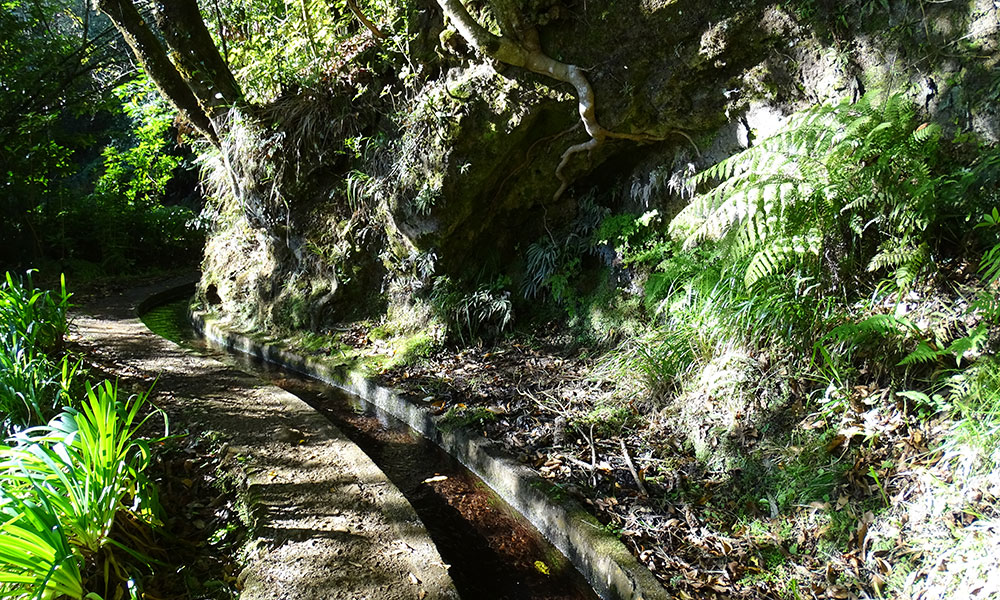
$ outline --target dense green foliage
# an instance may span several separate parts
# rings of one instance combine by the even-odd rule
[[[1000,272],[1000,151],[979,145],[968,131],[990,129],[982,97],[997,99],[989,4],[888,2],[633,3],[637,13],[582,2],[466,3],[475,20],[510,40],[582,67],[594,87],[593,112],[625,136],[555,165],[584,132],[563,128],[575,118],[571,88],[515,68],[493,72],[430,3],[336,0],[202,2],[203,17],[247,101],[224,106],[197,97],[217,134],[196,142],[188,126],[127,63],[120,40],[81,2],[5,0],[0,18],[0,81],[14,93],[0,97],[0,193],[8,218],[0,226],[0,261],[24,266],[51,261],[78,271],[114,273],[197,258],[201,237],[198,194],[180,180],[196,160],[211,203],[212,244],[205,253],[205,303],[252,326],[312,336],[314,352],[383,351],[392,366],[433,359],[443,344],[505,343],[530,316],[589,359],[588,390],[557,390],[547,407],[565,418],[553,463],[589,446],[591,505],[634,502],[635,530],[682,507],[686,523],[740,548],[738,587],[800,597],[797,576],[811,570],[814,596],[845,597],[848,572],[886,574],[866,551],[863,531],[894,518],[893,490],[912,455],[901,454],[944,422],[947,456],[969,456],[970,473],[995,464],[1000,428],[997,277]],[[134,437],[143,399],[121,402],[112,385],[85,386],[61,346],[66,297],[35,292],[31,282],[9,277],[0,298],[9,332],[0,360],[0,407],[13,438],[4,450],[3,555],[15,568],[2,592],[19,583],[78,598],[92,587],[92,562],[117,572],[116,551],[133,551],[115,527],[155,519],[155,502],[142,476],[149,449]],[[701,157],[734,149],[718,128],[763,105],[769,111],[878,86],[887,89],[793,114],[773,137],[741,140],[748,148],[684,181]],[[453,425],[496,426],[507,418],[484,406],[462,404],[445,412]],[[622,479],[600,438],[618,438],[624,460],[643,463]],[[891,595],[905,586],[895,583],[847,582],[860,595]],[[151,4],[135,3],[157,40],[171,35]],[[663,580],[697,570],[694,560],[662,569]],[[735,572],[713,548],[706,573]],[[496,401],[516,408],[521,382]],[[634,541],[654,555],[665,538]],[[553,202],[547,184],[572,183]],[[842,572],[818,575],[817,564],[838,565]],[[547,427],[537,412],[520,422]],[[30,557],[15,550],[27,542],[37,549]],[[526,455],[551,450],[540,440]],[[624,492],[631,477],[641,493]],[[871,39],[881,29],[893,42]]]
[[[639,418],[685,440],[681,449],[667,451],[650,441],[653,454],[676,461],[690,452],[716,479],[725,472],[724,499],[697,485],[675,494],[693,503],[708,502],[702,518],[723,537],[734,533],[752,541],[754,574],[739,581],[745,590],[763,582],[791,598],[797,596],[800,564],[837,564],[858,529],[872,522],[897,533],[911,514],[897,500],[917,488],[902,475],[911,465],[883,440],[894,439],[885,419],[909,423],[914,440],[935,423],[947,430],[921,453],[963,474],[933,493],[958,506],[952,490],[995,475],[1000,427],[1000,380],[996,354],[1000,341],[997,302],[1000,151],[960,135],[951,140],[901,95],[870,93],[858,101],[811,108],[791,116],[783,130],[691,178],[696,194],[673,220],[656,208],[604,216],[582,250],[562,252],[561,233],[543,238],[524,252],[526,292],[536,294],[567,275],[575,290],[552,295],[590,340],[607,343],[597,375],[618,381],[618,405],[630,415],[642,396]],[[939,535],[926,522],[909,532],[905,543],[936,553],[958,553],[978,539],[975,525]],[[883,571],[894,579],[871,584],[887,598],[932,585],[920,579],[929,565],[915,556]],[[579,265],[594,253],[604,262],[605,276],[594,286]],[[975,577],[950,573],[947,586],[969,586]],[[976,523],[992,528],[990,513]]]
[[[131,547],[126,529],[157,524],[159,510],[155,487],[143,474],[151,458],[149,442],[137,432],[154,413],[147,408],[145,394],[122,400],[114,384],[106,381],[93,386],[78,375],[78,362],[62,352],[68,297],[64,283],[60,295],[34,288],[29,277],[22,279],[8,273],[0,291],[0,403],[7,445],[0,446],[0,574],[0,598],[68,597],[78,599],[123,586],[135,590],[130,562],[143,549]]]
[[[172,112],[125,58],[123,43],[108,21],[85,2],[30,2],[7,0],[0,11],[1,75],[6,91],[0,101],[0,208],[5,216],[0,225],[0,264],[25,268],[53,261],[56,268],[84,273],[117,272],[136,266],[162,266],[176,260],[194,261],[203,235],[193,226],[200,199],[191,190],[166,196],[166,183],[182,170],[185,153],[177,147]]]
[[[64,216],[74,227],[66,233],[77,237],[62,242],[79,254],[83,248],[97,249],[99,253],[91,259],[110,272],[119,272],[137,266],[177,263],[192,264],[197,260],[203,237],[196,210],[198,201],[191,190],[187,198],[177,198],[181,203],[168,205],[163,202],[170,182],[184,166],[187,154],[170,138],[177,135],[173,127],[174,111],[159,96],[145,78],[141,76],[113,90],[130,122],[128,133],[113,141],[102,151],[101,173],[95,182],[93,192],[69,205]],[[117,235],[92,236],[93,231],[115,231]]]
[[[513,319],[513,304],[503,281],[494,281],[480,285],[470,292],[464,293],[448,276],[442,276],[435,279],[430,301],[432,306],[448,328],[448,333],[455,339],[465,343],[471,343],[484,337],[493,337],[506,330],[511,326]]]
[[[40,214],[54,215],[79,189],[71,177],[79,170],[73,163],[74,153],[84,153],[103,123],[86,118],[101,111],[103,103],[98,80],[114,76],[106,71],[116,57],[107,23],[83,18],[82,3],[65,7],[52,2],[30,2],[18,0],[5,0],[0,11],[0,79],[4,90],[0,98],[0,201],[5,217],[0,225],[0,261],[7,263],[37,254],[42,243],[39,237],[46,234],[39,222]]]
[[[692,182],[722,181],[696,197],[666,226],[655,210],[639,217],[626,214],[605,218],[595,237],[597,244],[611,243],[624,265],[645,275],[645,311],[670,323],[687,323],[701,331],[719,328],[692,325],[704,319],[722,319],[726,331],[752,333],[761,347],[776,341],[808,341],[836,324],[854,302],[873,291],[906,290],[925,281],[946,261],[954,260],[955,241],[971,242],[969,221],[995,204],[996,153],[986,150],[969,166],[947,161],[938,150],[939,127],[917,121],[913,104],[896,94],[882,100],[873,92],[854,104],[847,102],[807,110],[792,117],[783,131],[697,175]]]
[[[930,256],[926,232],[931,223],[949,215],[936,176],[938,125],[917,122],[915,105],[901,95],[892,95],[883,101],[879,92],[870,92],[856,103],[847,102],[808,110],[795,116],[783,131],[697,175],[695,183],[721,178],[722,182],[698,197],[670,224],[674,235],[683,238],[688,247],[706,239],[725,240],[726,253],[737,261],[749,257],[745,277],[748,286],[768,276],[786,272],[786,266],[808,262],[824,267],[831,280],[843,279],[846,273],[890,269],[900,288],[911,283]],[[820,260],[826,251],[826,265]]]
[[[4,431],[10,432],[32,425],[42,425],[67,401],[70,382],[76,369],[69,357],[61,354],[66,322],[69,296],[64,283],[59,294],[34,288],[30,273],[22,279],[7,272],[5,280],[0,284],[0,413],[3,419]]]
[[[330,84],[332,76],[349,64],[350,59],[371,42],[358,38],[359,23],[349,8],[349,4],[356,4],[368,20],[377,23],[396,20],[404,7],[396,3],[378,1],[306,0],[291,2],[279,1],[230,0],[216,3],[205,15],[222,51],[251,101],[264,103],[273,100],[285,92],[302,88],[321,89]],[[398,40],[389,39],[390,44],[399,44]]]

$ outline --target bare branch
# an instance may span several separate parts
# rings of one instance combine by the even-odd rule
[[[348,8],[354,15],[377,39],[382,40],[386,39],[386,35],[371,21],[368,19],[360,9],[355,0],[346,0]]]

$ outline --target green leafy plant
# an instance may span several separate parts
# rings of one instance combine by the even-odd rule
[[[654,210],[638,215],[625,213],[608,216],[602,220],[593,235],[597,247],[606,246],[612,247],[625,266],[648,266],[662,271],[661,261],[676,253],[676,244],[663,234],[659,211]]]
[[[1000,274],[1000,243],[997,243],[985,252],[982,259],[980,270],[985,281],[992,282],[996,280]],[[991,212],[984,215],[981,222],[975,227],[979,228],[989,228],[1000,232],[1000,212],[995,206]]]
[[[994,453],[1000,440],[1000,364],[994,356],[978,361],[968,369],[955,373],[946,380],[945,385],[950,406],[955,420],[952,435],[953,442],[966,442],[983,450],[985,455],[990,455],[994,466],[1000,461],[1000,457]]]
[[[185,162],[171,133],[175,112],[158,94],[153,85],[144,75],[117,87],[114,92],[133,128],[129,134],[119,136],[102,150],[102,171],[95,183],[93,192],[72,204],[67,211],[68,222],[64,224],[66,251],[100,263],[104,270],[114,272],[137,265],[155,265],[167,255],[174,262],[181,256],[194,257],[201,244],[203,234],[194,203],[164,204],[168,184]],[[92,237],[92,232],[101,229],[117,231],[117,235]]]
[[[371,176],[359,170],[356,169],[349,172],[345,178],[346,196],[349,208],[353,213],[361,210],[365,203],[366,197],[369,195],[372,182]]]
[[[50,506],[64,528],[70,542],[87,554],[95,554],[107,544],[132,552],[112,536],[116,518],[123,510],[153,520],[158,510],[155,489],[142,473],[151,460],[149,442],[136,436],[149,417],[140,417],[147,395],[138,395],[119,402],[116,386],[107,381],[95,387],[86,385],[86,397],[80,409],[67,408],[47,425],[29,429],[15,436],[15,446],[2,448],[0,468],[7,482],[19,482]]]
[[[678,390],[683,376],[689,372],[695,363],[695,345],[698,340],[696,332],[684,326],[660,328],[638,339],[626,339],[611,356],[611,363],[606,366],[610,373],[617,373],[625,377],[634,377],[638,375],[644,386],[655,395],[670,393]]]
[[[61,280],[61,287],[58,294],[33,287],[31,270],[22,278],[7,272],[3,281],[0,285],[0,336],[4,347],[11,347],[21,342],[25,343],[43,352],[52,352],[61,348],[67,326],[66,317],[69,306],[70,295],[67,291],[64,276]]]
[[[115,385],[106,381],[95,387],[86,384],[86,396],[78,409],[67,407],[47,424],[21,431],[11,438],[12,446],[0,446],[0,558],[5,563],[0,575],[0,598],[48,598],[60,597],[101,599],[96,593],[86,593],[84,571],[102,570],[104,585],[107,594],[116,578],[131,587],[128,569],[115,551],[120,551],[146,565],[154,562],[134,546],[139,537],[127,533],[138,522],[155,525],[159,508],[155,485],[143,474],[151,459],[149,441],[138,436],[138,432],[155,412],[147,413],[145,394],[120,400]]]
[[[359,10],[374,25],[382,27],[405,19],[405,5],[358,0],[350,2],[343,0],[304,0],[293,5],[282,2],[250,0],[233,0],[217,4],[214,11],[207,11],[206,16],[214,33],[220,33],[219,46],[252,101],[263,103],[274,99],[293,82],[298,85],[315,86],[327,83],[332,73],[343,67],[347,52],[356,53],[370,35],[354,14],[351,7]],[[395,39],[387,39],[384,43],[390,48]],[[387,29],[382,35],[393,33]],[[399,24],[405,30],[405,22]]]
[[[503,279],[480,285],[471,292],[464,292],[447,276],[440,276],[435,278],[430,300],[435,310],[448,326],[449,335],[455,335],[464,343],[486,336],[494,336],[503,332],[512,324],[514,316],[513,304],[510,298],[510,292],[505,289],[506,283]]]
[[[30,425],[44,423],[66,399],[70,387],[79,365],[66,356],[59,356],[67,326],[66,316],[70,295],[66,289],[64,277],[59,293],[34,288],[30,271],[22,278],[7,272],[0,288],[0,415],[8,432]]]
[[[0,409],[5,430],[14,431],[32,424],[44,423],[62,404],[67,403],[71,385],[81,362],[72,363],[71,357],[63,356],[55,363],[43,355],[32,354],[22,348],[16,348],[14,354],[0,352]]]
[[[996,242],[985,251],[980,262],[980,272],[987,289],[980,293],[971,307],[980,312],[985,321],[995,323],[1000,322],[1000,300],[995,292],[990,290],[1000,278],[1000,242]],[[995,206],[990,213],[985,214],[976,228],[989,231],[995,236],[1000,233],[1000,212]]]
[[[425,184],[416,195],[413,200],[412,205],[416,213],[422,216],[428,216],[435,205],[438,201],[440,196],[440,190],[436,189],[429,185]]]
[[[529,245],[525,252],[525,274],[521,286],[521,291],[524,298],[531,299],[537,296],[539,292],[547,286],[550,278],[556,270],[556,264],[559,256],[557,248],[550,238],[544,237]]]
[[[719,182],[694,198],[670,225],[671,232],[689,248],[708,240],[717,240],[731,257],[749,259],[743,278],[748,286],[796,266],[810,266],[818,276],[823,260],[832,283],[862,268],[872,271],[888,271],[900,287],[911,284],[919,269],[929,261],[930,248],[924,233],[935,217],[939,201],[934,173],[939,126],[917,122],[915,106],[901,95],[891,95],[883,100],[878,92],[870,92],[853,104],[848,101],[809,109],[793,116],[783,131],[695,176],[694,183]]]
[[[588,194],[579,199],[576,217],[564,227],[554,233],[549,231],[529,246],[524,253],[524,269],[519,288],[524,299],[535,299],[542,291],[549,291],[552,300],[564,306],[572,317],[579,312],[578,280],[582,270],[582,255],[595,253],[594,233],[607,218],[608,210],[598,204],[592,194]]]
[[[876,314],[858,322],[850,322],[839,325],[833,329],[817,343],[819,350],[828,356],[832,349],[836,352],[846,352],[852,347],[866,345],[878,340],[892,341],[901,347],[909,343],[915,342],[917,346],[899,361],[899,365],[909,365],[927,362],[943,356],[951,355],[958,351],[961,358],[961,344],[943,347],[939,340],[931,340],[917,327],[909,319],[888,314]],[[823,344],[832,344],[829,349]]]
[[[38,501],[11,492],[4,483],[0,487],[0,560],[3,564],[0,574],[0,598],[50,598],[65,597],[80,599],[84,597],[84,587],[79,565],[79,557],[68,539],[51,506],[47,504],[44,496]],[[97,596],[88,593],[88,598]]]

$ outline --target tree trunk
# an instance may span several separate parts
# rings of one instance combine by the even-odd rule
[[[227,113],[229,109],[243,104],[243,96],[239,86],[217,48],[205,24],[196,0],[157,0],[152,4],[156,21],[178,70],[209,117],[214,118]]]
[[[130,47],[150,78],[164,97],[202,134],[216,146],[220,146],[218,134],[209,117],[181,74],[170,60],[156,36],[139,13],[131,0],[98,0],[97,5],[112,21]]]
[[[354,15],[378,40],[382,40],[386,38],[386,36],[373,22],[368,19],[357,4],[355,0],[347,0],[347,5],[349,9]]]
[[[309,10],[308,3],[309,0],[300,0],[300,7],[303,20],[311,53],[314,60],[318,58],[319,54],[316,42],[312,17]]]

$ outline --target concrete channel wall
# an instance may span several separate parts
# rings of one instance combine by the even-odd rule
[[[670,596],[646,567],[640,564],[619,539],[604,530],[601,524],[577,502],[564,500],[556,502],[552,496],[555,488],[530,469],[508,456],[493,443],[477,435],[439,428],[439,417],[393,390],[378,385],[360,373],[332,366],[317,358],[305,357],[272,344],[258,341],[228,329],[205,313],[193,312],[192,319],[195,329],[214,344],[251,355],[318,379],[357,395],[404,422],[456,458],[479,477],[510,505],[527,519],[557,548],[564,554],[585,577],[602,599],[609,600],[666,600]]]

